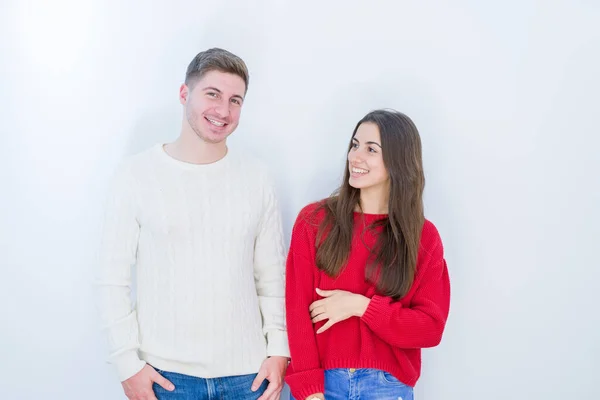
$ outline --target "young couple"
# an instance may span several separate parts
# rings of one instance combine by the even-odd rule
[[[110,357],[129,400],[173,399],[278,400],[285,380],[296,400],[315,399],[410,400],[421,369],[421,348],[437,346],[441,339],[449,309],[450,285],[440,237],[433,224],[424,219],[422,196],[424,185],[420,137],[412,120],[397,111],[373,110],[358,122],[348,145],[344,179],[336,194],[302,209],[295,223],[286,262],[279,208],[274,186],[265,167],[254,159],[226,146],[226,139],[237,127],[250,79],[244,62],[229,51],[213,48],[198,54],[190,64],[178,96],[184,112],[180,136],[175,141],[127,158],[120,166],[110,189],[103,231],[98,286],[99,308],[107,335]],[[136,268],[136,304],[130,301],[133,264]]]

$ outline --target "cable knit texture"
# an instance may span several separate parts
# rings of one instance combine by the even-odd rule
[[[408,293],[399,302],[378,294],[375,286],[365,280],[365,271],[370,248],[376,247],[377,231],[365,228],[378,219],[387,217],[383,215],[355,213],[353,239],[348,261],[339,276],[333,278],[316,268],[316,235],[324,214],[324,210],[317,210],[318,204],[306,206],[300,213],[293,229],[290,249],[287,261],[287,284],[286,301],[291,361],[286,379],[295,399],[304,399],[311,394],[324,392],[324,370],[338,368],[372,368],[388,372],[407,385],[414,386],[420,376],[421,360],[421,348],[436,346],[440,342],[449,310],[450,292],[449,278],[440,237],[434,225],[427,220],[423,226],[414,282]],[[313,302],[322,298],[315,293],[315,288],[326,290],[343,290],[363,295],[371,299],[367,309],[362,318],[352,317],[337,323],[323,333],[315,333],[326,321],[313,324],[310,317],[309,306]]]
[[[285,323],[284,290],[284,253],[280,214],[273,184],[264,166],[253,158],[230,151],[224,158],[212,164],[198,165],[178,161],[166,154],[161,144],[126,159],[116,173],[107,205],[100,256],[98,287],[99,307],[108,338],[109,361],[115,365],[119,379],[125,380],[141,370],[146,362],[160,369],[206,378],[256,373],[267,355],[289,356]],[[130,292],[135,264],[136,302],[132,304]]]

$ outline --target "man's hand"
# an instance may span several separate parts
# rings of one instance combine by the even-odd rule
[[[257,390],[265,379],[269,380],[269,384],[263,395],[256,400],[279,400],[281,392],[283,388],[285,372],[288,364],[288,357],[273,356],[268,358],[263,362],[259,371],[252,385],[251,389],[253,392]]]
[[[316,332],[320,333],[324,332],[336,323],[354,316],[361,317],[367,309],[370,300],[365,296],[341,290],[335,290],[327,291],[316,288],[317,293],[325,299],[314,301],[309,307],[313,324],[314,323],[325,320],[329,320]]]
[[[153,368],[150,365],[146,364],[142,370],[130,378],[122,382],[125,394],[129,400],[157,400],[154,393],[153,384],[155,382],[166,390],[171,391],[175,389],[173,384],[162,376]]]
[[[324,394],[322,393],[316,393],[307,397],[305,400],[315,399],[316,398],[320,400],[325,400]]]

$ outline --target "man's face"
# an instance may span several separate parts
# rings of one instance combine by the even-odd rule
[[[194,133],[204,141],[208,143],[221,143],[235,130],[238,125],[246,87],[243,79],[237,75],[214,70],[208,72],[198,80],[190,83],[190,87],[184,84],[180,88],[180,103],[184,105],[187,122]]]

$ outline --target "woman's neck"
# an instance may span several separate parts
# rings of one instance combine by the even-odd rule
[[[379,186],[370,188],[361,189],[360,194],[360,211],[366,214],[388,214],[389,210],[389,190]]]

